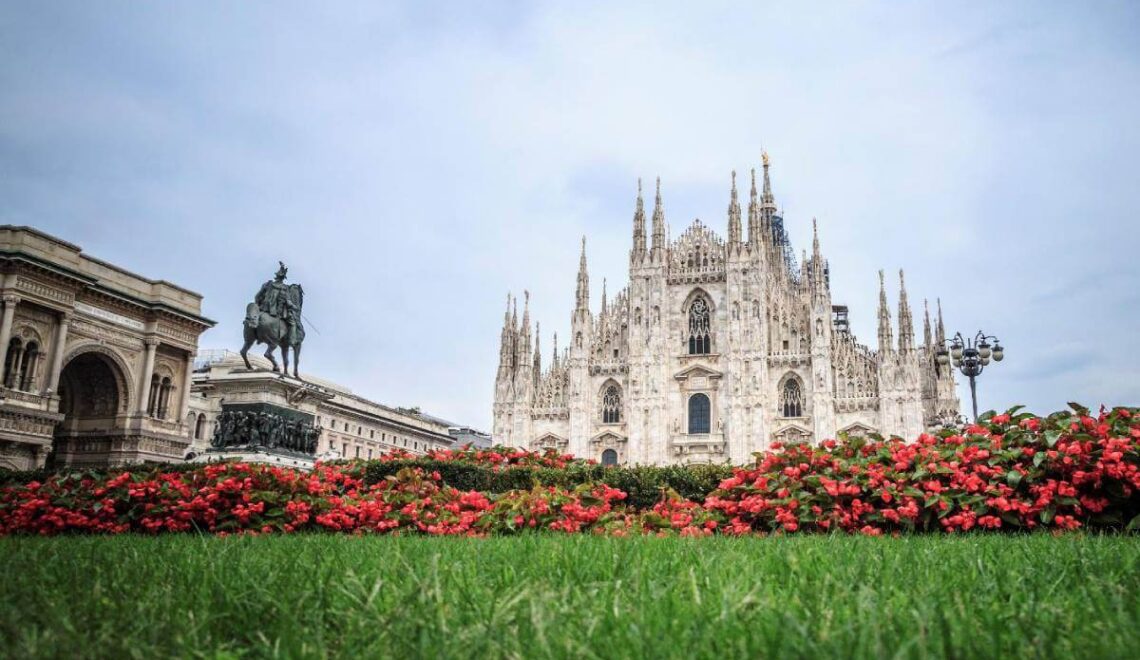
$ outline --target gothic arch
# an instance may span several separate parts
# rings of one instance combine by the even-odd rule
[[[606,380],[602,385],[599,391],[599,418],[603,424],[617,424],[621,422],[623,417],[624,398],[621,385],[611,378]]]
[[[685,320],[685,337],[684,346],[689,355],[703,355],[712,353],[712,344],[715,310],[711,296],[700,287],[696,287],[688,295],[682,309]]]
[[[805,402],[804,380],[794,372],[788,372],[780,379],[777,393],[778,411],[783,418],[796,418],[804,416]]]
[[[696,286],[689,292],[684,301],[681,309],[682,313],[687,315],[690,308],[697,298],[704,298],[710,310],[710,313],[715,313],[716,307],[713,297],[702,287]]]
[[[110,363],[111,370],[121,395],[118,408],[120,413],[128,412],[135,398],[135,389],[132,382],[131,371],[126,360],[116,350],[93,341],[87,341],[74,346],[65,356],[62,362],[61,373],[75,359],[85,354],[92,353],[97,354]]]

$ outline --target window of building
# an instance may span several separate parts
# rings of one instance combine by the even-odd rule
[[[372,460],[373,456],[373,449],[369,447],[367,454],[367,456],[368,460]]]
[[[173,389],[173,384],[170,377],[165,377],[161,380],[160,387],[160,399],[157,417],[165,420],[168,416],[171,393]]]
[[[708,434],[710,431],[711,420],[710,409],[710,400],[708,396],[702,393],[693,394],[689,399],[689,411],[688,434]]]
[[[152,374],[149,387],[149,393],[147,411],[147,415],[151,417],[155,417],[157,412],[158,406],[159,391],[161,384],[161,380],[158,374]]]
[[[689,328],[688,351],[691,355],[711,353],[710,307],[704,297],[698,297],[691,303],[689,311]]]
[[[206,420],[205,414],[199,414],[195,423],[194,436],[195,439],[202,439]]]
[[[22,351],[23,344],[19,338],[12,338],[9,343],[8,350],[4,366],[3,385],[10,388],[15,388],[16,376],[18,369],[17,365]]]
[[[342,443],[342,448],[341,453],[342,457],[347,457],[347,452],[348,444],[346,443]]]
[[[602,401],[602,422],[606,424],[615,424],[620,422],[621,400],[620,390],[616,384],[609,384],[604,391]]]
[[[801,417],[803,400],[802,393],[802,389],[798,378],[791,376],[785,382],[781,390],[780,399],[780,406],[783,417]]]
[[[34,341],[30,341],[25,346],[20,338],[11,338],[9,348],[4,367],[3,384],[9,388],[26,391],[34,391],[37,363],[42,358],[38,344]]]
[[[370,429],[370,439],[374,439],[375,435],[374,429]]]
[[[609,466],[617,465],[618,459],[618,454],[614,449],[610,448],[603,451],[601,457],[602,465]]]
[[[356,446],[355,449],[355,458],[359,459],[360,457],[361,446]]]
[[[157,374],[152,374],[147,410],[148,416],[159,419],[166,419],[169,409],[170,395],[173,389],[172,381],[170,377],[161,377]]]

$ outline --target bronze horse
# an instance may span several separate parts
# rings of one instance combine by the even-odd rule
[[[260,309],[257,303],[250,303],[247,307],[244,324],[244,344],[240,352],[247,369],[253,369],[247,356],[248,351],[254,343],[268,344],[264,356],[273,364],[273,371],[280,371],[273,354],[275,347],[280,349],[285,375],[289,374],[289,349],[293,351],[294,361],[293,376],[299,379],[299,359],[301,346],[305,336],[305,332],[301,321],[301,312],[303,304],[303,290],[297,283],[285,287],[284,319]]]

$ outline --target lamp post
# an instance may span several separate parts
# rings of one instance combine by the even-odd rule
[[[951,364],[969,379],[972,401],[974,422],[977,422],[976,378],[991,361],[1000,362],[1004,356],[1004,350],[997,338],[979,331],[972,340],[963,338],[960,332],[945,342],[950,345],[949,350],[944,346],[940,347],[936,356],[937,363],[944,366]]]

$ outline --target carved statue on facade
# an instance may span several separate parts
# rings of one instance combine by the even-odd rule
[[[280,347],[284,374],[289,373],[289,350],[292,349],[294,362],[293,375],[299,379],[299,355],[305,335],[301,315],[304,295],[303,288],[298,284],[286,284],[287,268],[283,262],[279,262],[279,268],[273,280],[265,282],[256,295],[254,301],[247,306],[244,324],[244,344],[240,352],[247,368],[253,369],[247,357],[248,350],[255,342],[268,345],[264,356],[271,361],[274,371],[280,370],[272,352]]]
[[[289,420],[274,413],[225,410],[219,415],[211,444],[214,448],[221,449],[229,447],[263,447],[271,449],[281,449],[310,455],[315,453],[321,430],[306,422],[299,420]]]

